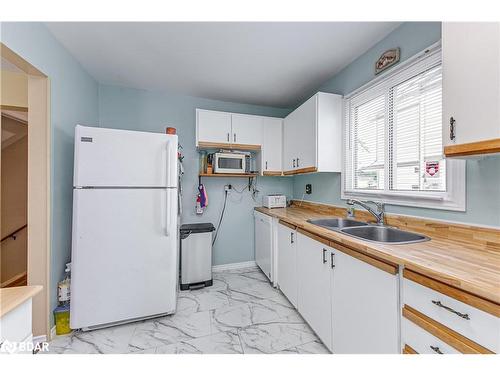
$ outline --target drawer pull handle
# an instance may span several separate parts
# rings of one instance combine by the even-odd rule
[[[323,248],[323,257],[322,261],[323,259],[323,264],[327,263],[327,260],[325,254],[326,256],[327,249]]]
[[[444,305],[439,301],[432,300],[432,303],[438,306],[443,308],[448,311],[453,313],[464,319],[469,320],[470,320],[470,317],[466,314],[461,313],[449,307]]]
[[[439,347],[434,346],[430,345],[430,348],[435,352],[438,354],[444,354],[439,348]]]

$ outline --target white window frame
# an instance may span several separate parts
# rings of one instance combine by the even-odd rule
[[[466,165],[464,160],[457,160],[447,159],[446,182],[447,192],[402,191],[388,190],[388,185],[386,181],[384,190],[376,190],[346,189],[346,158],[351,157],[347,149],[347,136],[350,124],[350,113],[344,113],[343,130],[343,154],[341,180],[341,199],[378,200],[388,204],[403,206],[417,207],[458,211],[465,211],[466,207]],[[351,98],[363,94],[366,90],[375,91],[381,85],[389,81],[397,75],[404,74],[405,70],[410,71],[425,60],[439,61],[441,57],[441,43],[438,42],[386,73],[369,82],[350,94],[344,97],[344,111]],[[385,163],[389,160],[386,154]],[[385,179],[389,178],[386,173]]]

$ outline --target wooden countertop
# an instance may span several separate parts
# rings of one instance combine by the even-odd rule
[[[401,265],[409,269],[496,303],[500,305],[500,258],[499,243],[496,242],[500,235],[500,231],[485,228],[490,240],[481,246],[476,246],[464,240],[459,231],[455,232],[457,239],[439,237],[423,233],[431,237],[430,241],[418,243],[397,245],[381,244],[362,240],[308,223],[308,219],[339,216],[325,210],[315,210],[307,207],[296,207],[268,209],[263,207],[254,208],[260,212],[278,218],[288,223],[333,242],[342,244],[354,250],[391,263]],[[342,209],[332,208],[337,213]],[[441,227],[446,225],[441,223]]]
[[[32,286],[27,286],[4,288],[0,288],[0,318],[9,312],[13,310],[27,300],[33,297],[42,291],[43,287],[39,285]]]

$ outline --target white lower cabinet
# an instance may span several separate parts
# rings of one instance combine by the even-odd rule
[[[338,249],[327,245],[320,239],[314,239],[314,235],[309,235],[279,223],[278,228],[278,283],[281,290],[315,332],[329,350],[335,353],[400,353],[399,332],[399,284],[396,267],[379,266],[382,262],[363,256],[352,256]]]
[[[397,274],[388,272],[335,249],[335,266],[333,274],[333,293],[332,297],[333,327],[333,351],[340,354],[345,353],[366,353],[373,354],[380,353],[395,354],[400,352],[399,343],[399,283]]]
[[[0,353],[3,351],[9,353],[29,353],[32,348],[28,345],[32,343],[32,300],[30,298],[11,311],[0,318]],[[21,343],[27,344],[22,346]],[[2,348],[5,344],[6,348]]]
[[[278,279],[277,283],[280,289],[296,309],[297,308],[298,294],[297,262],[296,235],[297,235],[296,230],[280,223],[278,226],[277,236],[278,234],[278,268],[277,266]]]
[[[298,268],[297,272],[298,280],[298,310],[302,316],[308,323],[329,350],[332,351],[332,283],[333,277],[332,273],[334,262],[334,254],[330,247],[307,236],[301,233],[297,233],[297,260]]]

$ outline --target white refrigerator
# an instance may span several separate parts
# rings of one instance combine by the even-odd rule
[[[175,312],[178,280],[178,240],[177,217],[178,210],[177,187],[177,136],[155,133],[88,127],[77,125],[75,132],[71,289],[70,325],[72,329],[91,329]]]

